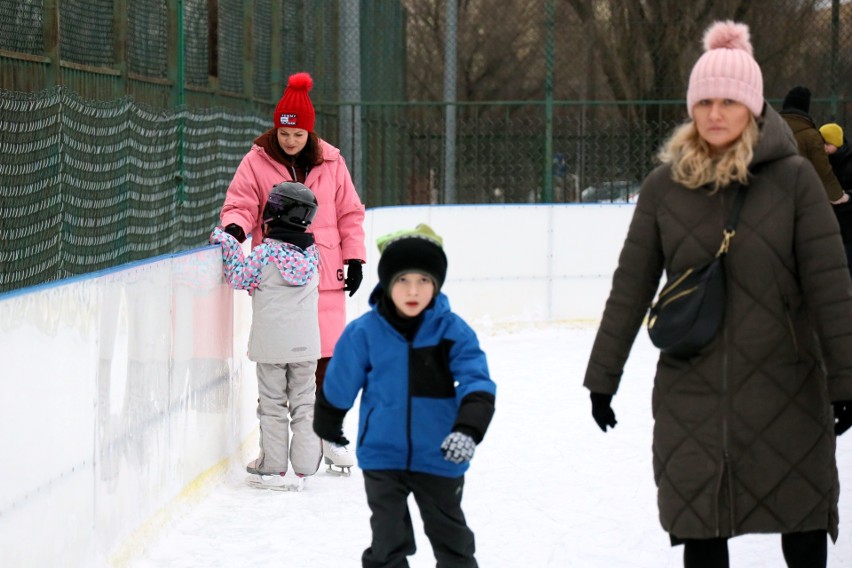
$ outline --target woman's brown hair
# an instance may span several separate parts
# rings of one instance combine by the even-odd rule
[[[295,164],[299,167],[307,170],[319,165],[323,162],[322,149],[320,145],[318,136],[313,132],[309,132],[307,141],[305,146],[302,150],[295,158]]]

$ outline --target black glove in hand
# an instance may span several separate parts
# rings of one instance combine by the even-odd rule
[[[242,228],[236,224],[232,223],[224,227],[224,231],[229,234],[236,238],[238,242],[242,243],[246,240],[246,236]]]
[[[347,275],[345,281],[344,291],[349,291],[349,295],[351,298],[359,288],[363,279],[363,273],[361,263],[358,259],[352,259],[347,261],[348,265]]]
[[[852,427],[852,401],[837,401],[833,403],[834,411],[835,426],[834,426],[836,436],[840,436]]]
[[[590,394],[592,405],[592,415],[595,421],[604,433],[607,431],[607,426],[614,428],[617,423],[614,412],[611,407],[612,395],[592,392]]]
[[[339,446],[348,446],[351,442],[342,434],[336,438],[327,440],[328,441],[333,443]]]
[[[313,429],[317,436],[324,440],[340,445],[345,446],[350,443],[343,433],[343,423],[347,410],[335,407],[329,403],[325,396],[322,387],[316,393],[313,422]]]
[[[441,446],[444,455],[444,459],[456,464],[471,460],[474,454],[476,445],[472,437],[466,434],[459,432],[453,432],[446,437]]]

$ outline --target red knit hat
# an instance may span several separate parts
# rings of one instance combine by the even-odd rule
[[[289,77],[287,86],[282,97],[276,106],[274,113],[274,128],[286,127],[303,129],[309,132],[313,132],[315,123],[315,111],[308,94],[313,85],[313,80],[307,72],[293,74]]]

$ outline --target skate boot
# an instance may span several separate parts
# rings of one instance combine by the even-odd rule
[[[354,464],[354,457],[349,451],[347,447],[323,440],[323,449],[324,463],[328,465],[328,472],[333,473],[338,475],[349,476],[351,472],[351,468]]]
[[[301,491],[304,487],[304,477],[297,474],[295,481],[286,477],[286,472],[272,473],[263,472],[257,469],[257,460],[254,460],[245,467],[249,475],[246,479],[246,482],[249,486],[262,489],[281,491]]]

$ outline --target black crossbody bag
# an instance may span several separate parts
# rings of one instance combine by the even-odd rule
[[[724,259],[736,230],[739,213],[745,197],[746,189],[740,186],[726,225],[723,229],[723,240],[714,258],[705,264],[690,268],[669,278],[651,307],[648,316],[647,328],[652,343],[666,355],[686,359],[693,357],[714,338],[723,320],[726,301],[726,281]]]

